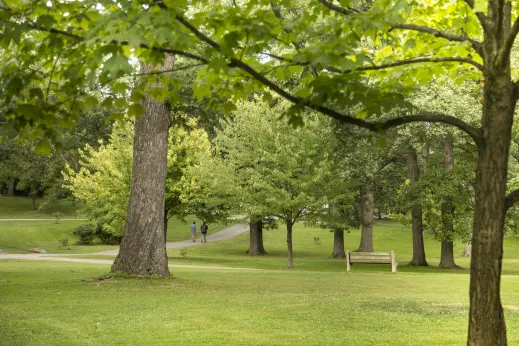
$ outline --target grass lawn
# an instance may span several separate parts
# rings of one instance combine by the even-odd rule
[[[8,197],[0,196],[0,219],[7,218],[17,218],[44,219],[49,218],[54,219],[53,213],[59,212],[61,218],[77,218],[76,211],[80,208],[79,204],[72,205],[69,201],[56,201],[44,211],[37,210],[32,212],[32,199],[25,197]],[[44,200],[38,198],[36,203],[38,208]]]
[[[245,255],[248,245],[249,235],[247,233],[235,238],[221,242],[209,243],[187,248],[188,253],[185,258],[180,255],[180,249],[172,249],[168,251],[170,263],[185,264],[203,264],[271,269],[283,269],[287,268],[286,232],[281,226],[278,230],[264,231],[264,244],[269,256],[251,257]],[[425,247],[429,268],[416,268],[407,266],[412,256],[412,235],[410,229],[394,221],[380,221],[375,224],[374,231],[374,250],[383,252],[394,250],[399,263],[398,272],[453,272],[448,270],[441,270],[437,268],[440,260],[440,243],[434,240],[431,236],[426,234]],[[345,261],[327,258],[331,253],[333,246],[333,233],[322,229],[309,228],[296,224],[293,235],[294,257],[294,269],[308,270],[345,271]],[[519,275],[519,237],[509,237],[505,240],[503,274]],[[345,234],[345,249],[355,250],[358,246],[360,239],[360,231],[354,231]],[[391,272],[390,265],[358,265],[352,267],[352,272],[365,271]],[[470,260],[465,258],[456,258],[456,263],[466,269],[454,271],[458,273],[468,273]],[[455,257],[463,252],[463,244],[455,244]],[[320,239],[320,245],[315,244],[314,239],[317,235]]]
[[[232,271],[175,269],[175,277],[170,279],[141,280],[137,279],[115,279],[99,282],[85,282],[81,281],[108,272],[109,266],[67,263],[0,261],[0,340],[2,345],[293,345],[464,345],[467,331],[468,291],[469,276],[457,274],[445,275],[433,273],[374,273],[358,272],[348,275],[344,273],[305,271]],[[505,309],[510,345],[519,345],[519,277],[503,277],[502,298]]]
[[[0,221],[0,249],[13,253],[26,253],[29,248],[39,247],[44,249],[49,253],[87,253],[108,250],[117,248],[117,246],[109,245],[97,244],[90,246],[80,245],[76,245],[78,238],[72,234],[75,228],[79,225],[85,223],[85,221],[61,221],[58,225],[53,221]],[[168,224],[168,231],[167,240],[170,242],[191,239],[189,225],[182,222],[177,219],[171,218]],[[65,237],[69,238],[70,249],[59,249],[59,240]],[[210,226],[212,233],[229,226],[222,224],[212,224]],[[202,223],[198,220],[196,220],[198,225]]]

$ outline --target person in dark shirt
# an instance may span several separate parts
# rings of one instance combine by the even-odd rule
[[[206,237],[208,229],[208,225],[204,221],[202,225],[201,226],[201,230],[202,238],[201,242],[204,243],[204,242],[207,243]]]

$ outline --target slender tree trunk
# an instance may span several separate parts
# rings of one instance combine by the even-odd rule
[[[32,211],[36,211],[36,199],[34,196],[32,199]]]
[[[144,113],[141,119],[135,120],[134,148],[132,174],[132,183],[126,225],[119,252],[112,266],[112,272],[121,272],[129,274],[142,275],[156,274],[162,276],[169,276],[168,262],[165,244],[164,229],[165,195],[165,182],[167,166],[168,136],[170,121],[170,109],[167,103],[161,103],[153,100],[147,95],[144,101]],[[142,64],[140,73],[148,73],[157,69],[170,70],[173,65],[173,57],[166,57],[164,66],[158,67]],[[158,80],[156,86],[160,86]]]
[[[453,242],[454,236],[454,207],[452,201],[452,196],[447,196],[443,202],[442,207],[442,219],[444,238],[441,243],[441,251],[440,268],[449,269],[460,268],[455,264],[454,255],[454,246]],[[452,135],[448,134],[444,140],[444,168],[447,173],[453,170],[454,165],[453,148],[453,140]]]
[[[332,254],[328,257],[333,258],[345,258],[346,256],[344,248],[344,229],[342,228],[335,228],[334,231],[334,246]]]
[[[168,212],[169,212],[167,208],[165,208],[164,213],[164,241],[167,242],[167,238],[168,224],[169,219],[168,216]]]
[[[513,117],[516,100],[515,95],[515,89],[509,73],[486,71],[485,76],[483,114],[482,120],[483,134],[482,139],[478,146],[478,158],[475,193],[476,197],[472,246],[470,289],[470,305],[468,335],[468,345],[507,345],[506,326],[500,296],[500,284],[502,265],[504,229],[508,161]],[[486,50],[490,51],[496,42],[488,41],[485,37]],[[506,70],[509,71],[509,61]]]
[[[466,243],[464,249],[464,251],[463,256],[466,257],[471,257],[472,251],[472,243]]]
[[[288,220],[287,221],[287,239],[288,259],[288,268],[293,268],[293,259],[292,240],[293,223],[291,219]]]
[[[263,225],[261,217],[251,218],[250,229],[250,233],[249,248],[247,252],[249,256],[258,256],[267,254],[263,246],[263,239],[262,237]]]
[[[365,191],[361,197],[360,205],[362,226],[361,238],[360,242],[359,247],[356,251],[361,252],[373,252],[373,208],[374,205],[373,200],[373,195],[371,191]]]
[[[422,211],[421,203],[418,201],[414,201],[412,208],[412,228],[413,250],[413,256],[410,265],[417,266],[428,266],[424,246],[423,232]],[[408,175],[411,185],[416,185],[419,179],[419,173],[420,175],[416,151],[412,148],[410,148],[407,155]]]
[[[15,196],[15,192],[16,180],[14,177],[11,177],[9,182],[7,192],[7,196],[9,197],[13,197]]]

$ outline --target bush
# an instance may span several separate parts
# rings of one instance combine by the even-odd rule
[[[92,224],[84,224],[75,228],[74,232],[73,233],[74,235],[79,237],[80,238],[78,242],[78,244],[83,245],[92,245],[93,243],[94,235],[95,237],[96,226]]]
[[[65,237],[59,240],[60,244],[59,248],[62,249],[62,248],[67,249],[69,249],[69,240],[67,236],[63,236]]]
[[[119,245],[121,241],[122,237],[123,236],[119,236],[113,235],[113,234],[106,231],[102,224],[97,224],[97,226],[95,232],[95,236],[100,240],[102,244],[117,245]]]
[[[180,255],[185,258],[187,256],[187,252],[188,252],[186,248],[181,248],[180,251]]]

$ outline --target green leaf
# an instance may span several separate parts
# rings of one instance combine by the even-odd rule
[[[37,21],[36,19],[36,24],[44,29],[51,29],[56,22],[53,16],[45,14],[38,17]]]
[[[114,55],[104,63],[103,72],[110,74],[112,76],[116,76],[118,77],[133,72],[133,67],[128,63],[128,58],[123,55]]]
[[[38,154],[42,153],[48,156],[51,152],[51,146],[49,141],[44,139],[42,139],[36,144],[35,149],[34,148],[36,154]]]

